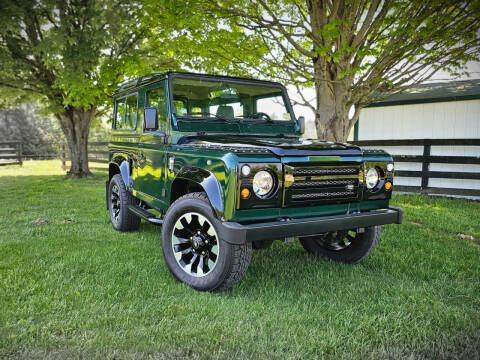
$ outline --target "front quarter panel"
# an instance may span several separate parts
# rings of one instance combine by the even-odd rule
[[[174,146],[168,151],[167,162],[173,157],[174,165],[173,170],[167,168],[167,190],[170,197],[172,185],[175,179],[183,179],[192,181],[202,186],[205,191],[218,218],[222,220],[228,219],[232,216],[235,206],[236,176],[236,165],[238,161],[234,154],[226,153],[219,151],[212,151],[196,149],[186,149],[180,146]]]
[[[183,179],[194,182],[198,184],[204,189],[215,212],[219,218],[223,217],[224,212],[224,208],[223,191],[218,180],[217,179],[214,174],[209,171],[196,167],[183,167],[175,178],[176,179]]]

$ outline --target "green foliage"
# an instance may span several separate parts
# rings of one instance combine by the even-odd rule
[[[51,112],[60,112],[69,107],[82,107],[101,106],[109,103],[112,92],[126,76],[140,75],[153,70],[159,70],[169,65],[174,66],[174,61],[164,48],[155,48],[155,55],[144,44],[146,38],[153,36],[143,22],[144,13],[141,4],[124,0],[84,0],[80,1],[26,0],[20,2],[7,0],[2,2],[0,38],[0,95],[19,101],[18,94],[30,93],[38,97]]]
[[[72,157],[70,175],[75,177],[90,176],[86,157],[88,132],[94,117],[106,114],[111,108],[111,95],[121,81],[128,77],[176,67],[176,63],[169,48],[155,41],[141,3],[124,0],[69,0],[65,1],[47,0],[4,0],[2,4],[0,36],[0,97],[4,98],[0,105],[36,100],[41,102],[45,110],[55,115],[65,135]]]
[[[149,38],[149,46],[156,48],[168,44],[168,52],[187,70],[215,74],[219,73],[240,76],[248,76],[255,72],[256,68],[260,69],[264,55],[269,51],[262,42],[236,23],[222,18],[212,10],[207,1],[187,0],[168,0],[160,3],[155,0],[143,0],[143,7],[147,15],[144,19],[145,23],[155,36]]]
[[[43,116],[37,112],[38,106],[31,104],[25,104],[17,108],[3,110],[0,114],[0,141],[22,141],[23,151],[23,155],[32,155],[36,156],[47,155],[58,155],[63,137],[57,122],[49,116]]]
[[[23,167],[11,166],[0,168],[0,185],[4,206],[0,207],[0,358],[41,359],[230,359],[368,359],[478,359],[480,338],[480,283],[477,278],[480,271],[480,203],[457,199],[428,198],[413,196],[394,196],[393,205],[405,207],[404,224],[384,226],[380,243],[375,252],[360,265],[348,266],[309,256],[298,243],[288,244],[277,241],[270,249],[254,252],[245,279],[229,292],[217,294],[197,292],[173,279],[163,260],[159,228],[143,222],[138,232],[120,233],[112,229],[105,206],[105,173],[95,173],[94,180],[65,180],[58,161],[27,161]],[[474,241],[458,238],[458,233],[474,236]],[[38,218],[49,219],[47,223],[35,222]]]
[[[100,118],[98,118],[97,123],[93,124],[90,130],[89,137],[89,141],[92,142],[105,142],[110,140],[111,124],[108,124],[101,120],[104,120]]]

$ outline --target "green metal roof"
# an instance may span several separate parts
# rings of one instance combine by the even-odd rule
[[[403,92],[394,95],[388,96],[369,105],[366,107],[374,107],[400,105],[437,102],[456,101],[480,99],[480,79],[473,80],[469,80],[431,83],[421,84],[413,87]]]
[[[154,82],[159,80],[164,79],[169,72],[160,73],[156,72],[157,73],[152,73],[132,79],[129,79],[119,84],[119,87],[115,90],[114,95],[137,87],[144,84],[151,82]]]
[[[157,72],[148,74],[132,79],[127,80],[119,84],[119,87],[115,90],[114,95],[124,92],[128,90],[132,90],[140,86],[158,81],[166,78],[169,74],[190,75],[194,76],[217,77],[227,79],[247,80],[262,83],[272,83],[277,84],[279,83],[266,80],[255,79],[246,77],[237,77],[224,75],[220,75],[206,74],[186,72],[176,71],[168,71],[163,73]]]

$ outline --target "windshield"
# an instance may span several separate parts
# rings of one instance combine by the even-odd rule
[[[210,120],[229,121],[233,120],[259,122],[287,122],[292,120],[281,88],[277,86],[245,82],[240,83],[223,79],[211,80],[193,78],[175,77],[172,82],[174,111],[178,117],[190,120]]]

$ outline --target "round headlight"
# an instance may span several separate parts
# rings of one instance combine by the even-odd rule
[[[263,197],[267,195],[272,191],[274,184],[274,180],[272,176],[268,171],[262,170],[258,172],[257,172],[254,177],[252,183],[255,194],[259,197]]]
[[[250,166],[248,165],[243,165],[241,169],[242,175],[244,176],[248,176],[250,174],[251,170]]]
[[[393,171],[394,167],[394,164],[392,163],[388,163],[387,166],[387,171],[389,171],[389,172]]]
[[[378,183],[379,179],[379,176],[378,172],[375,168],[371,168],[367,171],[366,178],[366,183],[367,189],[371,189],[375,187]]]

